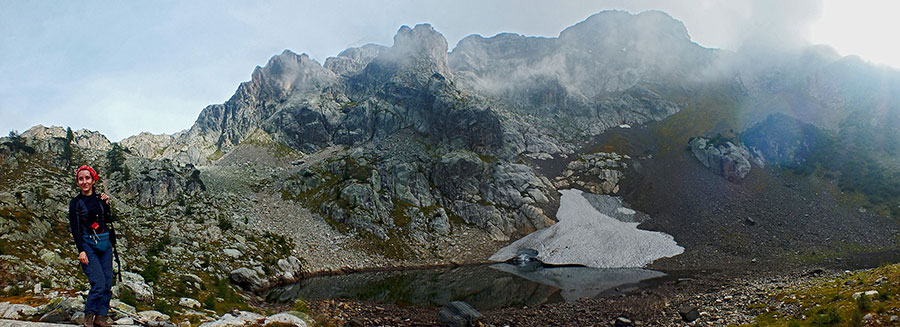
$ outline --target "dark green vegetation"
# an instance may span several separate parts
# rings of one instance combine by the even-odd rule
[[[125,179],[130,179],[130,171],[128,167],[125,163],[125,154],[124,156],[125,149],[117,143],[113,143],[111,149],[107,151],[106,156],[108,162],[109,168],[109,173],[116,172],[122,172]]]

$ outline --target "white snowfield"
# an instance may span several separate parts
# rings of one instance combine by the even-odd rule
[[[638,223],[622,222],[598,211],[585,198],[580,190],[569,189],[561,191],[560,208],[557,214],[559,222],[552,226],[532,233],[503,248],[489,258],[493,261],[504,261],[516,256],[519,249],[533,249],[538,251],[537,258],[547,264],[578,264],[598,268],[610,268],[643,267],[660,258],[674,256],[683,253],[684,249],[675,242],[673,237],[664,233],[641,230],[637,228]]]

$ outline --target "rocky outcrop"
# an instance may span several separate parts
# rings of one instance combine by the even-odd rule
[[[589,192],[595,194],[614,194],[619,192],[619,182],[625,175],[625,171],[628,167],[628,164],[622,161],[631,159],[628,155],[621,156],[615,153],[610,153],[598,152],[600,153],[582,155],[575,160],[569,162],[565,170],[561,174],[555,178],[553,183],[556,188],[560,189],[572,187],[578,187],[583,188]]]
[[[102,134],[96,131],[90,131],[86,129],[73,130],[73,144],[79,147],[106,151],[112,147],[112,143]],[[46,127],[42,125],[37,125],[20,134],[24,138],[30,138],[43,140],[56,139],[60,139],[65,140],[67,135],[66,129],[59,126]]]
[[[169,160],[153,161],[142,159],[134,159],[131,163],[136,163],[130,171],[130,177],[125,183],[123,191],[125,195],[136,199],[138,205],[146,207],[163,205],[184,197],[194,196],[206,188],[199,177],[200,173],[193,165],[180,165]]]
[[[336,222],[371,232],[380,238],[387,239],[389,233],[401,230],[407,231],[412,239],[422,243],[436,235],[447,235],[451,230],[449,216],[454,215],[489,232],[495,239],[503,240],[551,225],[554,221],[545,214],[557,202],[551,181],[538,175],[528,166],[498,162],[490,163],[492,159],[464,150],[449,151],[436,159],[417,143],[400,146],[392,141],[391,149],[354,151],[344,158],[304,169],[282,184],[282,192],[288,192]]]
[[[706,167],[711,169],[715,173],[721,175],[730,181],[736,183],[741,181],[751,170],[751,161],[759,166],[763,166],[764,162],[760,157],[752,155],[744,144],[736,145],[731,141],[718,139],[709,139],[701,137],[691,139],[689,143],[690,150],[696,159]]]

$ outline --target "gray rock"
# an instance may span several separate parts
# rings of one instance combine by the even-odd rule
[[[145,321],[168,321],[170,318],[170,316],[154,310],[143,311],[137,312],[137,315],[141,317]]]
[[[266,318],[262,325],[265,326],[286,326],[303,327],[307,326],[306,322],[302,319],[292,314],[288,313],[279,313]]]
[[[233,327],[254,325],[258,325],[265,322],[266,317],[252,312],[241,311],[235,315],[228,313],[222,316],[218,321],[206,322],[200,325],[203,327]]]
[[[684,306],[680,307],[678,311],[680,315],[685,322],[692,322],[697,319],[700,315],[698,307],[687,305]]]
[[[614,321],[613,326],[618,327],[625,327],[634,326],[634,323],[629,319],[625,317],[619,317]]]
[[[77,312],[71,316],[71,321],[78,325],[82,325],[84,322],[85,315],[84,312]]]
[[[70,299],[64,299],[53,305],[45,308],[49,310],[38,319],[42,322],[61,323],[71,321],[71,320],[75,313],[83,309],[82,304]]]
[[[876,290],[869,290],[871,291],[857,292],[856,292],[852,294],[852,298],[855,300],[861,297],[861,296],[865,296],[870,299],[874,298],[874,297],[878,296],[879,292]]]
[[[67,264],[67,262],[59,256],[59,254],[53,251],[46,249],[41,249],[39,256],[43,262],[49,265],[62,266]]]
[[[180,298],[179,301],[179,305],[183,307],[192,308],[199,308],[201,307],[201,303],[197,300],[190,298]]]
[[[223,253],[228,256],[236,259],[241,257],[244,255],[238,250],[230,248],[227,248],[223,250]]]
[[[430,221],[429,226],[432,229],[436,232],[441,235],[446,235],[450,233],[451,228],[448,216],[444,208],[438,208]]]
[[[288,257],[277,261],[278,271],[276,277],[278,281],[285,282],[292,282],[302,277],[302,265],[301,261],[297,258],[293,256]]]
[[[455,327],[469,327],[476,326],[476,324],[482,316],[479,312],[466,303],[461,301],[453,301],[441,309],[439,313],[439,320],[444,326]]]
[[[123,280],[122,285],[132,291],[138,301],[146,303],[153,303],[154,295],[152,288],[147,284],[145,282],[143,276],[127,271],[121,273]]]
[[[38,311],[36,308],[23,304],[11,304],[8,302],[0,302],[0,318],[7,319],[11,319],[18,320],[26,318],[38,313]]]
[[[266,280],[262,279],[256,271],[248,268],[243,267],[231,271],[229,277],[231,282],[247,290],[254,291],[258,290],[267,286]]]
[[[714,172],[723,176],[730,181],[735,182],[741,181],[749,172],[751,168],[750,162],[753,158],[748,149],[743,145],[738,146],[728,140],[722,144],[712,144],[710,140],[702,137],[692,139],[689,144],[692,152],[697,159],[705,166]]]

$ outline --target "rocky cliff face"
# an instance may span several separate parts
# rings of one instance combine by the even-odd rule
[[[463,39],[450,55],[450,64],[456,73],[461,88],[471,92],[502,99],[511,106],[539,116],[570,119],[573,124],[591,134],[597,134],[610,127],[622,124],[636,124],[662,119],[681,109],[679,104],[666,99],[667,94],[659,92],[680,92],[679,88],[690,88],[696,71],[701,70],[714,60],[714,51],[703,48],[691,42],[683,25],[662,12],[647,12],[635,15],[624,12],[610,11],[596,14],[562,32],[558,38],[527,37],[508,33],[486,38],[476,35]]]

